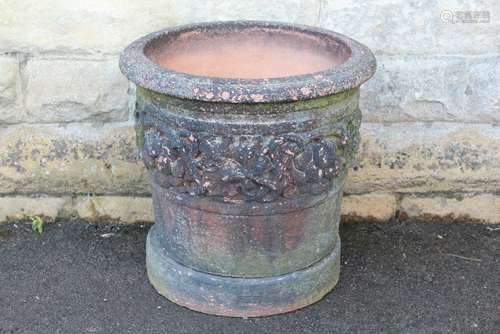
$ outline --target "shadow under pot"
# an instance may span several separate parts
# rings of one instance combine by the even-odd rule
[[[155,220],[147,239],[147,270],[150,281],[158,292],[177,304],[205,313],[239,317],[264,316],[292,311],[318,301],[335,286],[339,278],[340,254],[339,224],[341,199],[345,178],[358,146],[361,115],[358,105],[359,86],[373,76],[376,66],[375,58],[368,48],[346,36],[318,28],[270,22],[235,21],[197,24],[171,28],[148,35],[130,44],[120,57],[120,69],[136,86],[137,143],[152,183]]]

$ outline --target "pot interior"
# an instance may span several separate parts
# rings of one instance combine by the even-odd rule
[[[230,24],[200,29],[186,30],[164,35],[148,43],[144,50],[147,57],[160,66],[169,70],[200,76],[240,79],[265,79],[310,74],[330,69],[343,63],[350,57],[351,51],[347,45],[326,34],[283,27],[240,26]]]

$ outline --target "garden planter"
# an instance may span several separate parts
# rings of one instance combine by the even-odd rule
[[[342,190],[348,169],[358,146],[361,113],[358,107],[359,86],[374,74],[376,60],[366,47],[340,34],[310,27],[264,22],[217,22],[176,27],[145,36],[126,48],[120,59],[121,70],[137,87],[136,117],[138,146],[151,178],[156,223],[149,232],[147,243],[147,268],[149,279],[158,292],[176,303],[205,313],[243,317],[261,316],[287,312],[310,304],[320,299],[335,286],[339,278],[340,242],[338,231]]]

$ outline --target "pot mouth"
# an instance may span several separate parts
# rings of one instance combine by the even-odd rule
[[[345,44],[339,43],[331,38],[325,38],[315,35],[283,28],[254,26],[222,26],[213,27],[204,31],[196,30],[181,31],[176,34],[166,34],[145,44],[144,52],[147,57],[162,68],[191,75],[235,79],[267,79],[309,74],[327,70],[345,62],[351,56],[351,49]]]
[[[256,21],[222,21],[179,26],[150,34],[135,41],[126,48],[120,58],[120,69],[129,80],[140,86],[153,91],[180,98],[213,102],[244,103],[282,102],[304,100],[335,94],[355,88],[373,76],[376,66],[375,58],[367,47],[345,36],[328,30],[285,23]]]

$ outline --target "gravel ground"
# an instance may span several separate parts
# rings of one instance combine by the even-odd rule
[[[341,229],[342,245],[342,271],[340,283],[324,300],[310,307],[285,315],[253,319],[232,319],[205,315],[177,306],[158,295],[148,283],[145,273],[145,239],[149,226],[125,226],[93,225],[82,222],[62,221],[46,225],[43,235],[33,234],[29,223],[0,225],[0,333],[212,333],[419,333],[500,333],[500,230],[498,226],[462,223],[404,222],[344,224]]]

